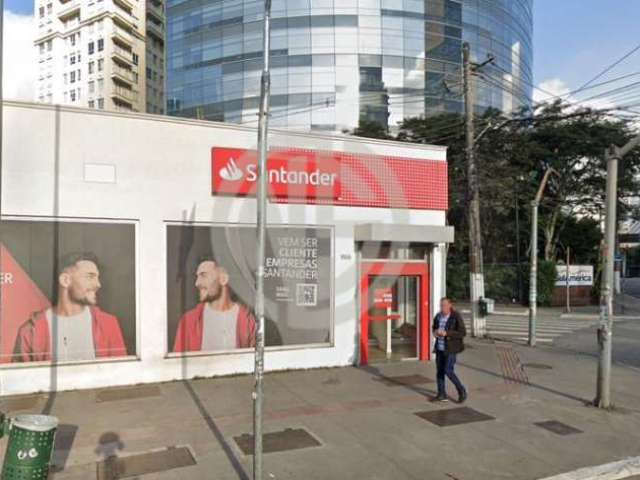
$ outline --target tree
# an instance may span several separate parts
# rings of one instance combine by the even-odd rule
[[[495,110],[488,110],[476,117],[476,135],[484,132],[476,146],[479,177],[483,251],[485,263],[515,262],[516,240],[516,208],[521,219],[520,232],[521,241],[526,242],[530,221],[530,205],[544,172],[551,166],[560,174],[551,176],[540,209],[540,220],[542,228],[541,249],[546,260],[556,260],[559,239],[565,245],[570,245],[581,262],[597,263],[599,251],[599,216],[604,210],[606,171],[604,151],[611,144],[624,145],[634,134],[631,125],[599,111],[571,108],[560,101],[539,107],[534,113],[523,110],[508,117]],[[450,203],[446,221],[456,229],[456,240],[449,250],[449,260],[457,264],[465,264],[468,258],[466,170],[464,116],[453,113],[444,113],[436,116],[409,118],[400,123],[397,136],[390,135],[381,126],[362,123],[352,134],[377,138],[389,138],[406,142],[443,145],[448,147]],[[619,188],[620,219],[631,213],[631,200],[640,190],[640,147],[627,155],[620,169]]]
[[[352,132],[353,135],[358,136],[370,138],[383,139],[390,139],[392,138],[385,127],[379,123],[375,121],[368,120],[361,118],[359,122],[359,126]]]

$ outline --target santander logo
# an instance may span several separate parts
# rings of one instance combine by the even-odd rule
[[[221,178],[227,181],[237,181],[243,178],[244,175],[242,171],[238,166],[234,158],[230,157],[226,165],[219,170],[219,174]]]
[[[328,156],[321,158],[315,151],[281,150],[275,149],[269,153],[266,174],[270,197],[282,198],[339,198],[341,189],[339,174],[339,163]],[[212,151],[212,193],[217,194],[244,195],[254,195],[258,178],[258,159],[257,152],[252,150],[230,149],[214,147]]]

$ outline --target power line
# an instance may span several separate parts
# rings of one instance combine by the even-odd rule
[[[601,77],[608,72],[639,50],[640,50],[640,44],[639,44],[630,51],[624,55],[618,60],[606,68],[579,88],[582,89],[589,85],[594,81]]]

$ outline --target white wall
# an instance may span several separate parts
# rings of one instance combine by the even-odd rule
[[[2,216],[65,217],[76,219],[108,219],[134,221],[137,225],[137,359],[57,366],[55,371],[45,365],[5,365],[0,368],[0,395],[55,389],[59,390],[130,384],[253,371],[252,353],[222,354],[183,358],[166,358],[166,223],[187,219],[197,222],[255,222],[255,200],[211,196],[210,149],[214,146],[256,148],[256,130],[242,127],[143,115],[129,115],[8,102],[5,106],[5,124],[2,199]],[[335,346],[301,350],[270,351],[266,357],[266,369],[303,368],[353,364],[357,355],[356,288],[358,284],[353,229],[354,223],[386,222],[416,224],[445,225],[445,212],[409,210],[270,204],[268,214],[269,223],[335,225],[335,333]],[[445,149],[380,141],[366,141],[350,138],[274,132],[270,138],[271,146],[285,146],[445,160]],[[115,171],[115,181],[101,183],[84,180],[95,164],[105,165]],[[432,300],[440,297],[441,256],[433,254]]]

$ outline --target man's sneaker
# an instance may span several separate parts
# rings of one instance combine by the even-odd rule
[[[467,392],[465,391],[463,391],[459,393],[459,396],[458,403],[462,404],[463,403],[467,400]]]
[[[448,399],[446,395],[442,395],[440,394],[430,400],[432,401],[430,402],[448,402]]]

